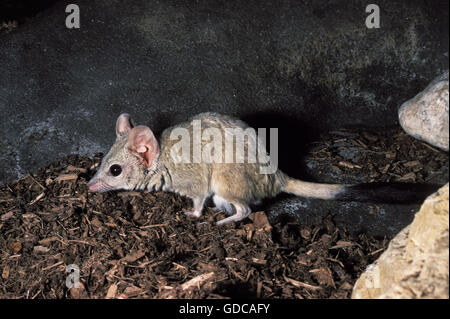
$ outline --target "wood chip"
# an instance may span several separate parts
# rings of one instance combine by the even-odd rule
[[[355,139],[355,141],[365,149],[368,149],[368,147],[365,143],[358,139]]]
[[[384,174],[386,174],[391,166],[391,164],[388,164],[380,171]]]
[[[17,242],[9,244],[8,245],[7,247],[13,251],[15,253],[19,253],[22,248],[22,243],[20,242]]]
[[[386,158],[389,159],[395,159],[397,154],[395,153],[397,152],[386,152],[385,155]]]
[[[45,193],[42,193],[40,194],[32,201],[27,205],[32,205],[38,201],[45,197]]]
[[[14,216],[14,212],[12,211],[9,212],[4,214],[0,216],[1,221],[5,221]]]
[[[108,289],[107,293],[105,298],[107,299],[111,299],[116,297],[116,294],[118,289],[118,285],[116,284],[112,284]]]
[[[357,245],[358,247],[359,245],[357,243],[345,241],[338,241],[335,246],[330,247],[329,249],[336,249],[349,247]]]
[[[159,227],[163,227],[169,225],[166,223],[162,224],[154,224],[150,225],[142,226],[139,228],[145,229]]]
[[[79,282],[78,284],[78,288],[73,287],[73,288],[70,289],[70,294],[73,299],[84,299],[88,297],[86,290],[83,284],[84,283]]]
[[[337,164],[343,167],[349,168],[352,169],[356,168],[360,169],[361,167],[361,166],[347,162],[343,161],[341,161]]]
[[[343,268],[345,268],[343,263],[339,260],[332,258],[327,258],[325,259],[336,263],[337,263]]]
[[[123,294],[127,296],[129,298],[138,296],[142,291],[142,289],[133,285],[126,288]]]
[[[37,218],[39,217],[35,214],[31,213],[27,214],[23,214],[21,217],[25,219],[28,219]]]
[[[123,197],[130,197],[128,196],[135,197],[141,197],[142,199],[142,193],[134,191],[129,191],[131,192],[123,192],[117,193],[118,196]]]
[[[256,293],[257,298],[260,298],[261,297],[261,293],[263,285],[262,281],[258,280],[257,284],[257,288]]]
[[[308,289],[312,290],[316,290],[323,289],[319,286],[315,286],[302,282],[298,281],[288,277],[284,276],[284,278],[286,281],[287,282],[295,286],[295,287]]]
[[[205,283],[205,282],[210,281],[214,278],[215,274],[214,272],[208,272],[210,273],[205,273],[197,276],[190,280],[182,284],[181,287],[182,290],[186,290],[193,287],[199,287]]]
[[[49,244],[54,241],[58,241],[59,239],[59,238],[55,236],[51,236],[53,237],[49,237],[41,240],[39,242],[40,245],[44,245],[45,246]]]
[[[370,256],[371,254],[371,256],[379,253],[385,250],[385,248],[381,248],[379,249],[378,249],[369,253]]]
[[[364,137],[366,139],[371,142],[376,142],[378,139],[378,137],[372,134],[367,132],[363,132],[362,134]]]
[[[122,258],[121,261],[123,261],[130,262],[130,263],[135,261],[139,259],[145,255],[145,252],[143,251],[136,251]]]
[[[438,149],[431,146],[426,143],[422,142],[421,143],[421,144],[430,149],[434,151],[440,153],[438,152],[443,152],[439,150]]]
[[[6,280],[7,279],[8,279],[10,272],[10,270],[9,265],[8,267],[7,265],[3,268],[1,277]]]
[[[415,181],[416,179],[416,174],[413,172],[409,172],[411,173],[408,173],[396,179],[396,181],[403,181],[401,182],[408,181]]]
[[[44,268],[42,268],[42,271],[45,271],[56,267],[65,263],[63,261],[59,261],[61,262],[58,262],[54,264]]]
[[[271,231],[269,230],[273,227],[269,224],[269,222],[265,213],[266,212],[261,211],[260,212],[256,212],[248,217],[253,221],[253,222],[256,229],[262,229],[265,231]]]
[[[66,169],[69,172],[75,172],[86,173],[87,171],[87,169],[79,167],[76,167],[72,165],[68,165]]]
[[[101,221],[97,218],[94,218],[91,222],[91,223],[94,227],[101,228],[103,225]]]
[[[309,271],[311,273],[315,275],[317,281],[322,285],[330,286],[334,288],[336,287],[334,282],[332,273],[330,269],[326,267],[320,267],[322,268],[313,269]]]
[[[55,180],[59,182],[64,181],[76,180],[78,178],[78,174],[72,173],[70,174],[63,174],[58,176]]]
[[[33,251],[33,252],[38,253],[47,253],[50,249],[46,247],[42,246],[34,246]]]
[[[417,160],[413,161],[410,161],[403,164],[403,166],[411,168],[409,167],[413,167],[421,165],[421,162]]]
[[[253,258],[252,257],[252,261],[257,264],[265,265],[267,262],[267,261],[263,259]]]

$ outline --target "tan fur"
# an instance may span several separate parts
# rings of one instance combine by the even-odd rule
[[[283,190],[285,192],[293,194],[299,196],[315,198],[324,199],[335,199],[336,195],[340,193],[345,189],[345,185],[333,184],[323,184],[307,182],[289,178]]]

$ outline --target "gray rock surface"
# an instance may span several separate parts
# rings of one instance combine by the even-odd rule
[[[437,78],[421,92],[411,99],[402,104],[399,110],[399,121],[404,130],[413,137],[424,141],[445,151],[449,151],[449,73],[447,69],[445,73]]]
[[[448,1],[437,1],[431,5],[422,1],[394,2],[385,0],[377,2],[381,9],[381,29],[367,29],[364,23],[366,1],[358,0],[349,2],[331,1],[200,1],[194,2],[139,0],[77,0],[81,13],[81,29],[66,29],[65,24],[65,6],[73,1],[60,1],[10,32],[0,33],[0,161],[0,182],[11,180],[70,153],[92,154],[99,151],[106,151],[114,139],[114,123],[118,114],[126,110],[140,123],[149,124],[157,134],[164,128],[202,111],[216,111],[242,117],[255,127],[280,127],[280,137],[299,142],[313,131],[352,126],[359,126],[382,129],[397,124],[397,105],[418,92],[448,66]]]
[[[340,227],[345,227],[350,233],[366,233],[373,236],[382,237],[386,236],[390,238],[396,235],[399,231],[412,222],[418,205],[405,205],[377,204],[354,202],[347,202],[329,201],[314,199],[304,199],[297,197],[286,197],[278,197],[277,199],[265,209],[271,222],[291,220],[295,220],[308,225],[321,225],[322,219],[329,215],[333,215],[333,221]]]

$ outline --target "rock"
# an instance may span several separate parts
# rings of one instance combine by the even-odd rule
[[[357,281],[353,289],[352,298],[356,299],[367,298],[449,298],[449,183],[434,194],[428,197],[415,217],[413,223],[401,231],[390,243],[388,248],[374,264],[370,265]]]
[[[403,103],[399,110],[399,120],[401,125],[406,132],[417,139],[422,140],[443,150],[449,151],[449,75],[448,70],[445,73],[436,79],[424,90],[413,98]]]
[[[365,24],[367,1],[355,0],[343,6],[337,1],[284,1],[262,0],[256,4],[246,1],[196,1],[192,2],[145,0],[115,1],[113,6],[110,0],[79,0],[81,29],[67,29],[65,25],[67,1],[58,1],[9,32],[0,33],[0,114],[0,182],[11,180],[58,159],[64,154],[74,153],[90,155],[108,150],[115,137],[114,127],[117,116],[122,112],[129,112],[139,124],[147,124],[157,133],[168,127],[202,111],[217,111],[241,117],[255,127],[278,127],[280,141],[301,141],[313,131],[359,126],[381,129],[397,125],[397,106],[417,92],[448,67],[448,56],[444,55],[448,46],[448,0],[440,0],[429,3],[381,0],[377,3],[381,9],[381,29],[368,29]],[[2,6],[5,1],[0,1],[0,16],[6,12]]]

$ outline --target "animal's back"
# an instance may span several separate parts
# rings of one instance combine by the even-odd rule
[[[255,130],[251,129],[246,123],[233,117],[217,113],[208,112],[196,115],[187,121],[166,129],[162,134],[161,141],[162,156],[171,171],[176,171],[185,176],[191,176],[190,181],[174,186],[182,189],[180,193],[193,196],[201,191],[206,191],[211,194],[215,193],[227,198],[232,198],[249,203],[261,198],[274,196],[280,192],[283,186],[284,174],[277,170],[274,174],[261,174],[261,165],[268,165],[260,162],[258,154],[253,157],[249,155],[248,149],[266,154],[265,144],[258,142]],[[182,163],[181,149],[176,156],[178,163],[174,163],[173,154],[171,150],[180,140],[176,139],[180,128],[189,132],[190,141],[189,146],[190,154],[189,163]],[[216,128],[215,132],[210,130],[208,135],[212,133],[216,139],[221,140],[214,145],[219,147],[210,152],[212,137],[194,136],[194,126],[201,127],[201,133],[206,134],[208,129]],[[201,158],[200,163],[195,163],[193,156],[194,147],[200,144]],[[236,135],[243,134],[243,144],[239,143]],[[221,156],[215,159],[213,155],[221,149]],[[232,141],[232,148],[227,147],[226,142]],[[183,177],[180,181],[187,181]],[[237,150],[242,147],[241,152]],[[218,136],[213,134],[218,132]]]

